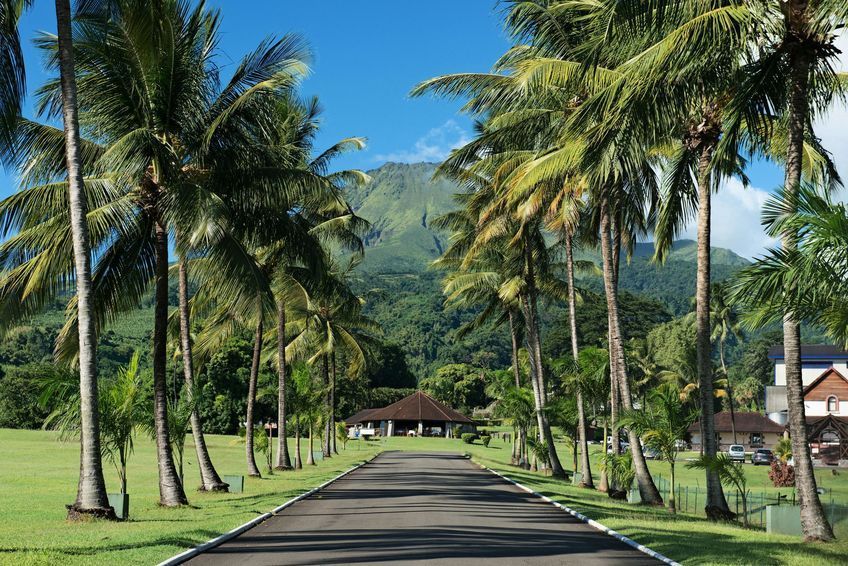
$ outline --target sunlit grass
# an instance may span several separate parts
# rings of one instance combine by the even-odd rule
[[[76,525],[65,520],[65,504],[73,502],[78,474],[78,444],[58,442],[52,432],[1,429],[0,437],[0,564],[153,564],[238,526],[334,476],[376,453],[376,446],[364,446],[359,451],[353,444],[339,456],[298,472],[277,472],[259,479],[246,478],[244,494],[205,494],[194,491],[199,482],[191,440],[187,440],[185,475],[190,506],[177,509],[159,508],[154,444],[145,438],[139,438],[129,466],[130,520],[123,523],[96,521]],[[234,443],[233,437],[206,436],[213,459],[221,474],[243,474],[245,469],[243,444]],[[112,491],[117,485],[114,470],[106,469],[107,488]]]
[[[381,450],[406,450],[468,452],[476,462],[497,470],[673,558],[691,564],[840,564],[848,554],[848,540],[826,545],[806,545],[795,537],[775,536],[730,525],[717,525],[691,515],[672,516],[666,511],[612,501],[605,494],[578,488],[538,473],[520,470],[509,464],[511,445],[493,437],[489,448],[452,439],[432,438],[394,438],[371,442],[351,442],[341,455],[300,472],[281,472],[256,480],[247,478],[244,494],[203,494],[193,491],[198,482],[190,438],[187,443],[186,480],[191,507],[176,509],[159,508],[154,447],[147,439],[139,438],[129,471],[131,519],[124,523],[93,522],[78,524],[66,522],[64,505],[74,500],[79,452],[76,443],[59,443],[53,433],[40,431],[0,430],[0,491],[3,503],[0,507],[0,564],[151,564],[225,532],[340,473]],[[208,440],[215,463],[222,474],[241,474],[244,470],[244,448],[231,437],[209,436]],[[842,498],[848,491],[848,474],[833,476],[827,471],[820,480]],[[753,490],[765,487],[767,468],[746,467]],[[702,479],[699,473],[681,467],[680,482],[694,486]],[[572,460],[565,444],[559,450],[565,466],[570,469]],[[654,474],[668,473],[665,463],[650,462]],[[107,482],[112,489],[116,485],[114,471],[107,469]]]

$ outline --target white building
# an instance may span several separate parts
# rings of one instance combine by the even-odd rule
[[[810,417],[830,415],[848,416],[848,352],[837,347],[826,345],[803,345],[801,349],[802,379],[805,388],[804,392],[806,415]],[[785,423],[786,401],[786,369],[782,345],[769,349],[769,358],[774,361],[774,385],[766,387],[766,412],[771,419]]]

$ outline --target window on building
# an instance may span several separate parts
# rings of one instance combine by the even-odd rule
[[[834,413],[839,411],[839,399],[835,396],[830,396],[827,400],[827,411],[830,413]]]
[[[762,433],[750,433],[750,445],[753,447],[758,447],[763,445],[763,437]]]

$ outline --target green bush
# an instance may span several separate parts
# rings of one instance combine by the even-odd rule
[[[476,439],[477,439],[477,435],[473,433],[463,433],[461,436],[462,441],[467,444],[473,444]]]
[[[454,439],[458,439],[460,438],[462,433],[460,428],[453,428],[452,431],[452,436]]]
[[[491,436],[487,435],[484,435],[480,437],[481,442],[485,446],[483,447],[488,447],[491,439]]]

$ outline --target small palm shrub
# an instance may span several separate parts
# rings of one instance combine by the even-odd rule
[[[473,442],[477,439],[477,435],[473,433],[463,433],[461,436],[462,441],[467,444],[473,444]]]
[[[547,469],[550,464],[550,455],[547,443],[543,441],[534,439],[528,439],[528,444],[530,451],[541,469]]]
[[[488,447],[491,439],[491,436],[487,435],[484,435],[480,437],[481,442],[485,446],[483,447]]]
[[[609,497],[616,499],[624,499],[627,495],[627,491],[633,483],[635,476],[635,471],[632,465],[632,456],[630,451],[620,455],[607,453],[602,456],[601,463],[601,470],[605,472],[608,476],[611,488],[608,493]]]

